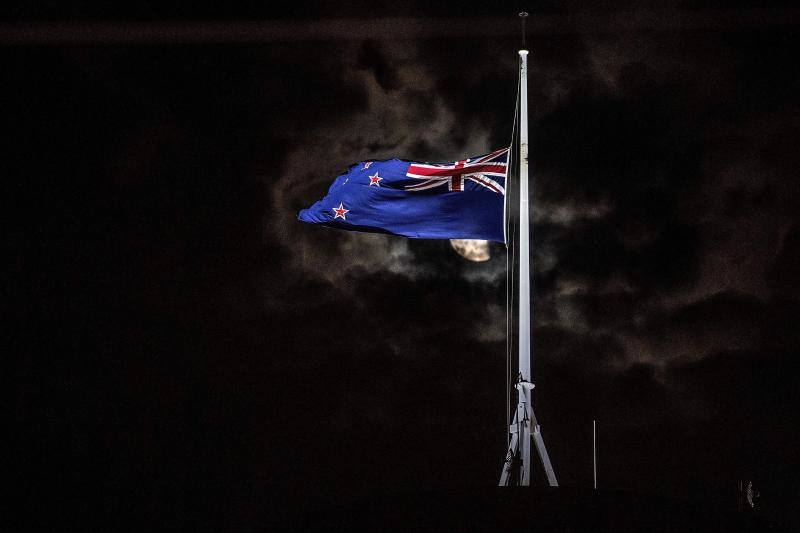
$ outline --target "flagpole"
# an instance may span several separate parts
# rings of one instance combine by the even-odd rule
[[[500,486],[515,484],[529,487],[531,478],[531,462],[530,458],[531,438],[535,443],[540,460],[543,466],[550,486],[554,487],[558,485],[532,406],[532,391],[534,386],[531,380],[531,325],[532,307],[530,295],[530,235],[529,210],[528,154],[527,56],[529,52],[523,49],[519,51],[520,61],[520,128],[519,181],[520,185],[519,240],[519,327],[518,336],[519,373],[516,387],[518,391],[518,403],[514,419],[510,426],[511,439],[500,480]],[[518,469],[516,483],[511,482],[514,469]]]
[[[530,485],[530,447],[531,439],[529,417],[531,410],[531,387],[523,386],[524,382],[531,383],[530,360],[530,333],[531,317],[530,294],[529,257],[530,252],[529,239],[529,202],[528,179],[528,116],[527,93],[527,50],[520,50],[520,116],[519,193],[520,201],[519,224],[520,231],[519,246],[519,314],[518,347],[519,353],[518,420],[524,421],[521,428],[521,467],[519,485]]]

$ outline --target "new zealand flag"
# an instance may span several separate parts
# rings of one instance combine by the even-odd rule
[[[332,184],[326,197],[299,213],[299,219],[306,222],[345,230],[386,233],[415,238],[446,239],[479,239],[504,242],[504,206],[508,156],[508,147],[485,155],[469,158],[449,164],[418,163],[396,159],[363,162],[353,165]]]

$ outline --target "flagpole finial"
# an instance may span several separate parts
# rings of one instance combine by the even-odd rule
[[[524,49],[526,45],[525,40],[526,42],[525,35],[526,37],[525,24],[526,19],[529,15],[530,14],[524,11],[521,11],[518,16],[519,16],[521,20],[522,40],[522,48]]]

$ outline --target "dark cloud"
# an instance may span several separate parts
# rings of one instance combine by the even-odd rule
[[[398,84],[397,73],[391,64],[385,58],[380,50],[379,45],[374,41],[370,40],[364,42],[360,50],[358,58],[358,65],[362,68],[372,70],[376,79],[383,90],[388,91],[398,89]]]
[[[793,227],[784,237],[777,256],[767,272],[767,280],[772,290],[777,294],[787,298],[799,299],[798,288],[798,280],[800,280],[800,229]]]

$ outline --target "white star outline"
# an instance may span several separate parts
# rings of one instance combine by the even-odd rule
[[[339,203],[341,204],[337,207],[331,208],[334,213],[334,219],[339,218],[341,218],[346,221],[346,216],[345,218],[346,213],[350,211],[350,210],[344,208],[342,202]]]

